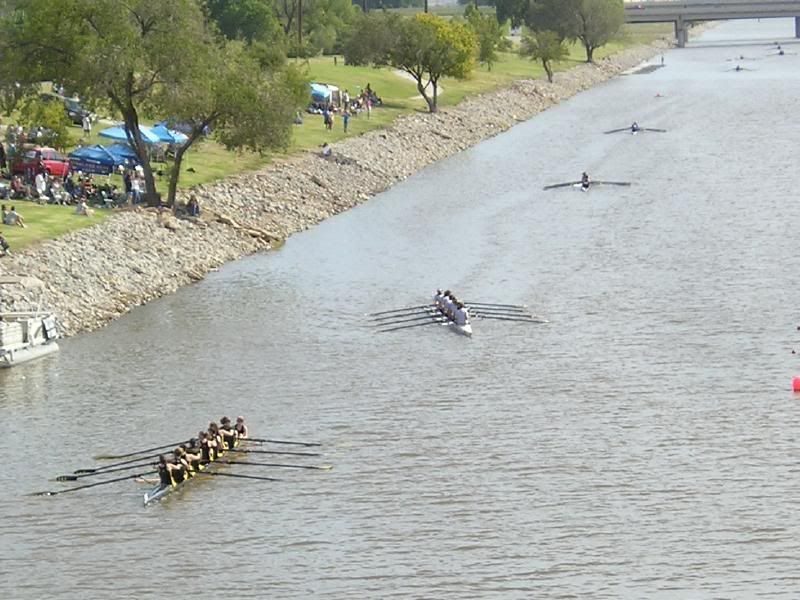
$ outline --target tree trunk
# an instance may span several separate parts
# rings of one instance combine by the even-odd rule
[[[589,63],[594,63],[593,58],[594,46],[588,43],[589,42],[584,42],[586,53],[587,58],[586,62]]]
[[[423,97],[427,104],[430,112],[436,112],[435,100],[429,97],[426,90],[426,86],[423,86],[422,81],[422,77],[417,77],[415,74],[415,78],[417,82],[417,88],[420,94]]]
[[[543,67],[546,72],[548,80],[548,82],[552,83],[553,81],[553,73],[551,65],[549,60],[542,60]]]
[[[139,128],[138,114],[131,103],[123,111],[123,116],[127,134],[129,141],[136,152],[140,164],[143,170],[145,181],[145,199],[148,206],[157,206],[159,201],[152,169],[149,158],[147,147],[141,135]]]
[[[174,214],[177,210],[176,199],[177,187],[179,179],[183,156],[194,143],[201,136],[203,131],[210,123],[205,122],[199,127],[194,127],[187,141],[176,150],[173,167],[170,176],[168,191],[167,204],[171,206]]]
[[[433,87],[433,104],[430,112],[438,112],[438,79],[430,79]]]

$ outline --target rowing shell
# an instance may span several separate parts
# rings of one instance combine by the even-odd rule
[[[176,490],[183,487],[187,482],[195,478],[197,474],[195,476],[187,477],[180,483],[165,486],[160,483],[144,494],[144,506],[148,506],[150,504],[161,500]],[[215,461],[213,461],[207,465],[201,465],[199,470],[204,471],[212,467]],[[239,440],[237,438],[234,447],[239,447]],[[217,460],[223,457],[228,452],[223,452]]]
[[[431,312],[433,316],[441,316],[446,320],[445,324],[452,330],[461,335],[468,337],[472,337],[472,327],[470,323],[467,323],[463,325],[459,325],[446,314],[434,305]]]

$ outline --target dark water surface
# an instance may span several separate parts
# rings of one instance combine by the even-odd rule
[[[291,238],[282,250],[229,265],[203,282],[136,311],[102,331],[65,341],[58,356],[0,374],[3,474],[0,496],[0,590],[11,599],[200,597],[228,584],[237,598],[797,598],[800,525],[796,516],[799,407],[788,386],[798,364],[789,351],[796,340],[799,207],[796,194],[800,55],[771,56],[770,42],[792,35],[792,20],[727,23],[697,39],[693,48],[666,53],[666,67],[644,75],[622,76],[468,151],[434,166],[359,208]],[[62,486],[47,479],[93,463],[91,456],[103,451],[143,448],[189,436],[213,418],[246,414],[255,436],[323,442],[323,462],[335,465],[333,472],[232,467],[229,472],[279,476],[274,484],[222,477],[194,483],[159,505],[141,508],[141,484],[126,482],[49,498],[26,498],[25,493]],[[440,284],[473,301],[525,303],[552,323],[537,326],[478,320],[471,341],[436,326],[378,335],[367,326],[363,313],[421,303]],[[633,187],[541,192],[542,185],[577,178],[586,169],[597,179],[632,180]],[[601,135],[634,120],[669,133]],[[761,59],[741,62],[752,71],[730,72],[740,54]]]

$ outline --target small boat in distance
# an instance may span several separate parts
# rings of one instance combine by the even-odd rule
[[[56,340],[61,337],[55,316],[48,311],[41,310],[40,302],[32,311],[0,311],[0,368],[8,368],[56,352],[59,348]],[[4,285],[9,286],[20,285],[30,289],[43,287],[43,282],[35,277],[0,276],[0,286]]]

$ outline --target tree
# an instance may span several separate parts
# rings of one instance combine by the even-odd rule
[[[40,141],[41,145],[49,145],[62,151],[69,141],[68,127],[69,123],[61,100],[55,97],[50,101],[46,101],[33,94],[27,98],[20,108],[19,122],[29,129],[37,127],[43,127],[44,135]]]
[[[22,57],[14,62],[25,66],[22,74],[27,82],[58,80],[88,100],[107,100],[122,117],[128,138],[143,168],[147,201],[154,205],[158,199],[147,147],[139,130],[141,118],[159,108],[153,101],[159,88],[179,85],[188,74],[196,72],[195,62],[211,39],[198,0],[171,0],[167,3],[142,0],[17,0],[17,11],[4,21],[3,52]]]
[[[530,29],[537,31],[549,30],[557,33],[562,40],[580,40],[586,50],[587,62],[593,62],[593,54],[595,50],[609,42],[617,33],[624,22],[624,11],[623,0],[535,0],[528,11],[526,22]]]
[[[529,0],[495,0],[496,14],[497,21],[503,23],[509,20],[512,27],[517,27],[524,23],[529,9]]]
[[[497,60],[497,51],[504,46],[507,41],[506,36],[506,29],[498,23],[497,18],[492,14],[483,14],[472,4],[468,4],[465,10],[465,16],[467,21],[477,36],[478,44],[478,61],[486,65],[490,71],[492,66]]]
[[[209,16],[217,25],[226,38],[244,40],[248,42],[261,41],[269,41],[274,44],[283,45],[282,27],[277,17],[276,7],[273,0],[205,0],[205,6]]]
[[[526,31],[521,41],[520,55],[529,57],[532,60],[540,60],[550,83],[553,81],[553,75],[552,62],[562,60],[568,56],[568,50],[558,33],[551,31],[544,31],[534,32]]]
[[[259,59],[243,43],[230,42],[216,46],[208,46],[204,56],[193,64],[195,71],[176,85],[160,87],[156,100],[176,121],[189,126],[187,142],[177,147],[169,181],[168,201],[173,207],[183,159],[186,152],[212,127],[215,138],[230,150],[246,149],[257,152],[286,148],[291,140],[293,119],[297,108],[307,97],[307,82],[292,65],[276,71],[260,69]]]
[[[345,49],[345,57],[348,64],[364,64],[387,65],[410,74],[417,85],[417,89],[427,103],[430,112],[436,112],[438,107],[438,85],[441,78],[447,76],[462,79],[468,77],[474,65],[474,56],[477,50],[477,40],[474,32],[465,24],[448,20],[426,13],[419,13],[410,18],[401,18],[394,15],[377,15],[364,17],[355,29]],[[381,36],[369,35],[362,39],[358,34],[373,25]],[[351,53],[360,43],[360,48],[357,52]]]
[[[577,36],[583,44],[587,54],[587,62],[593,62],[593,56],[594,50],[607,44],[619,31],[625,21],[623,0],[582,0],[578,16],[578,23]]]

